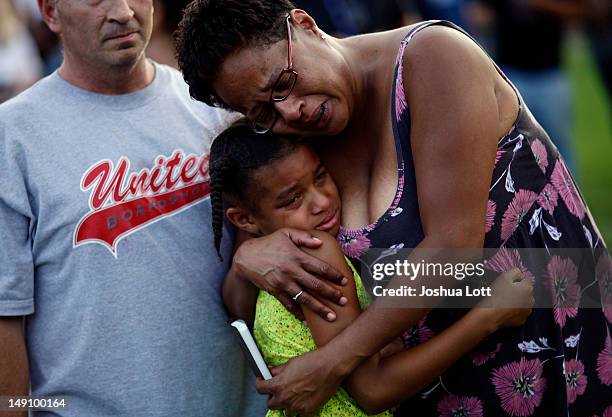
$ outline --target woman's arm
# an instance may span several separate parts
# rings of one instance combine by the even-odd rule
[[[301,309],[293,303],[291,297],[303,289],[306,290],[300,298],[300,304],[307,306],[329,321],[334,321],[336,316],[332,307],[342,306],[346,301],[340,289],[348,280],[332,267],[301,250],[305,248],[318,248],[322,243],[309,233],[302,230],[283,228],[269,235],[255,238],[239,230],[231,267],[226,276],[223,291],[224,300],[231,313],[252,323],[254,315],[257,292],[256,288],[262,289],[275,296],[288,310],[299,318],[304,318]],[[333,302],[325,304],[319,301],[319,298]],[[335,283],[340,285],[333,286],[329,283]]]
[[[344,386],[365,411],[372,415],[391,408],[404,399],[416,393],[440,375],[451,365],[499,328],[508,325],[521,325],[530,313],[531,309],[496,310],[492,309],[474,308],[453,325],[428,341],[408,350],[404,350],[391,355],[375,354],[358,366],[344,381]],[[327,322],[308,308],[303,309],[308,325],[318,346],[324,346],[359,316],[361,312],[358,301],[354,279],[343,288],[348,301],[346,305],[336,309],[337,319],[332,323]],[[313,235],[322,240],[323,244],[319,249],[307,251],[347,275],[351,272],[337,243],[333,237],[326,233],[313,231]],[[528,297],[530,292],[530,285],[526,283],[501,292],[507,297],[510,297],[509,291],[519,292],[518,297]],[[498,279],[510,280],[514,274],[508,274]]]
[[[511,103],[508,99],[508,86],[497,73],[489,58],[469,38],[457,31],[442,27],[431,27],[417,34],[405,50],[404,61],[404,84],[411,115],[411,138],[421,220],[425,237],[417,248],[483,248],[485,214],[496,149],[497,140],[509,130],[518,109],[518,100],[513,94]],[[391,340],[420,319],[428,312],[428,307],[409,310],[386,308],[369,308],[331,342],[320,349],[289,361],[272,381],[258,381],[258,390],[271,396],[268,406],[305,414],[317,409],[331,394],[331,389],[362,362],[377,352]],[[394,277],[389,284],[392,288],[402,285],[403,277]]]
[[[254,319],[258,287],[273,295],[293,314],[302,321],[304,316],[300,307],[292,302],[291,297],[304,288],[328,302],[324,303],[306,291],[300,298],[300,304],[308,307],[330,322],[335,321],[336,315],[331,307],[335,302],[334,307],[345,305],[346,300],[342,293],[342,288],[349,280],[327,264],[303,251],[308,248],[314,249],[320,247],[321,241],[306,231],[287,228],[283,228],[270,235],[257,238],[242,230],[237,230],[234,254],[231,267],[225,278],[223,288],[223,299],[231,314],[252,324]],[[285,276],[290,276],[295,280],[285,285]],[[250,249],[252,242],[256,244]]]
[[[362,363],[345,379],[344,386],[363,408],[370,414],[375,414],[391,408],[423,389],[463,356],[470,352],[487,337],[501,327],[509,325],[512,320],[517,325],[523,325],[532,309],[505,310],[506,317],[502,319],[499,309],[474,308],[453,325],[431,339],[412,348],[384,357],[379,352]],[[531,284],[525,281],[525,286],[516,290],[529,294]],[[508,274],[503,279],[511,278]]]

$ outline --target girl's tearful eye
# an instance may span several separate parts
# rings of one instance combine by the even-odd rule
[[[323,170],[322,170],[316,175],[315,179],[315,183],[317,184],[321,184],[324,182],[325,182],[327,175],[327,171]]]
[[[291,209],[298,207],[300,202],[301,202],[301,194],[295,194],[295,195],[281,205],[282,208]]]

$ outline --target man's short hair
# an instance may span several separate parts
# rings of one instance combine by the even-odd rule
[[[194,98],[207,104],[228,108],[213,91],[213,84],[218,74],[220,66],[229,55],[245,47],[263,47],[271,45],[287,36],[284,21],[286,14],[296,7],[288,0],[194,0],[185,10],[183,17],[175,34],[175,38],[178,64],[189,87],[190,95]]]

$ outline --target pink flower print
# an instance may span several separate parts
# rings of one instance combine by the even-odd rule
[[[499,162],[505,152],[505,150],[501,149],[497,149],[494,164],[494,166],[497,166],[498,162]]]
[[[561,197],[571,214],[572,214],[582,220],[586,212],[585,206],[565,165],[560,158],[556,163],[551,177],[551,181],[559,193]]]
[[[406,111],[407,107],[407,101],[406,101],[403,83],[403,56],[406,45],[406,43],[402,41],[398,54],[397,62],[398,68],[398,74],[396,79],[395,96],[395,102],[396,120],[400,122],[402,114]]]
[[[538,197],[537,203],[552,216],[553,214],[558,202],[558,192],[552,184],[548,183],[544,188]]]
[[[518,190],[503,216],[501,227],[501,237],[502,241],[505,241],[512,235],[527,213],[537,199],[537,194],[528,190]]]
[[[425,325],[426,319],[428,317],[423,317],[417,324],[413,326],[402,334],[403,343],[406,348],[413,347],[417,345],[425,342],[430,339],[434,336],[434,332],[430,328]]]
[[[442,399],[437,406],[437,410],[440,414],[440,417],[483,417],[483,408],[481,400],[475,397],[459,397],[451,394]]]
[[[399,205],[402,195],[404,184],[404,172],[403,167],[404,165],[402,160],[402,165],[400,169],[398,169],[398,186],[396,195],[393,202],[390,208],[392,209],[396,209]]]
[[[366,250],[370,247],[371,243],[367,236],[362,232],[358,230],[348,230],[341,227],[337,239],[342,250],[345,255],[350,258],[358,258],[364,254]]]
[[[481,366],[483,365],[490,360],[494,358],[501,348],[501,343],[498,343],[495,350],[488,352],[480,352],[471,354],[473,364],[477,366]]]
[[[597,360],[597,371],[599,379],[603,385],[612,385],[612,339],[609,333],[606,338],[604,350],[599,353]]]
[[[534,411],[540,404],[546,385],[546,380],[541,376],[542,370],[542,366],[539,359],[528,360],[521,358],[520,362],[513,362],[499,368],[493,370],[491,380],[495,387],[495,391],[501,401],[502,408],[510,415],[524,417],[532,415]]]
[[[578,396],[584,394],[587,384],[587,377],[584,373],[584,366],[581,361],[572,359],[564,363],[564,371],[565,375],[568,404],[573,404]]]
[[[612,323],[612,260],[606,250],[600,256],[596,266],[596,276],[599,284],[602,304],[604,315],[609,323]]]
[[[602,415],[602,417],[612,417],[612,406],[608,406],[604,411]],[[595,417],[599,417],[596,415],[592,416]]]
[[[533,282],[535,282],[535,276],[526,268],[522,262],[519,251],[516,249],[510,249],[503,247],[498,250],[491,258],[486,261],[486,269],[502,273],[517,267],[523,274]]]
[[[558,256],[553,256],[547,266],[547,274],[548,280],[545,284],[551,291],[553,299],[553,312],[555,321],[563,328],[568,317],[576,317],[580,300],[580,288],[577,282],[577,268],[569,258],[563,259]]]
[[[545,145],[538,139],[535,139],[531,145],[531,149],[537,163],[539,167],[544,174],[546,173],[546,169],[548,165],[548,157]]]
[[[612,417],[612,406],[608,406],[604,411],[602,415],[602,417]],[[592,416],[595,417],[599,417],[596,415]]]
[[[485,233],[488,233],[492,228],[494,224],[495,217],[496,211],[496,204],[493,200],[488,200],[487,205],[486,217],[485,222]]]

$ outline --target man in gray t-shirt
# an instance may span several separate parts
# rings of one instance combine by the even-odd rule
[[[66,397],[65,407],[32,414],[85,417],[256,416],[265,413],[265,398],[255,394],[254,379],[229,328],[220,295],[222,281],[228,265],[217,259],[210,228],[208,153],[211,140],[233,119],[232,115],[191,100],[179,72],[146,60],[143,53],[151,32],[152,0],[40,0],[42,14],[49,27],[62,38],[66,59],[59,70],[14,99],[0,106],[0,335],[0,395],[28,395],[41,396]],[[232,249],[226,244],[224,260]]]

